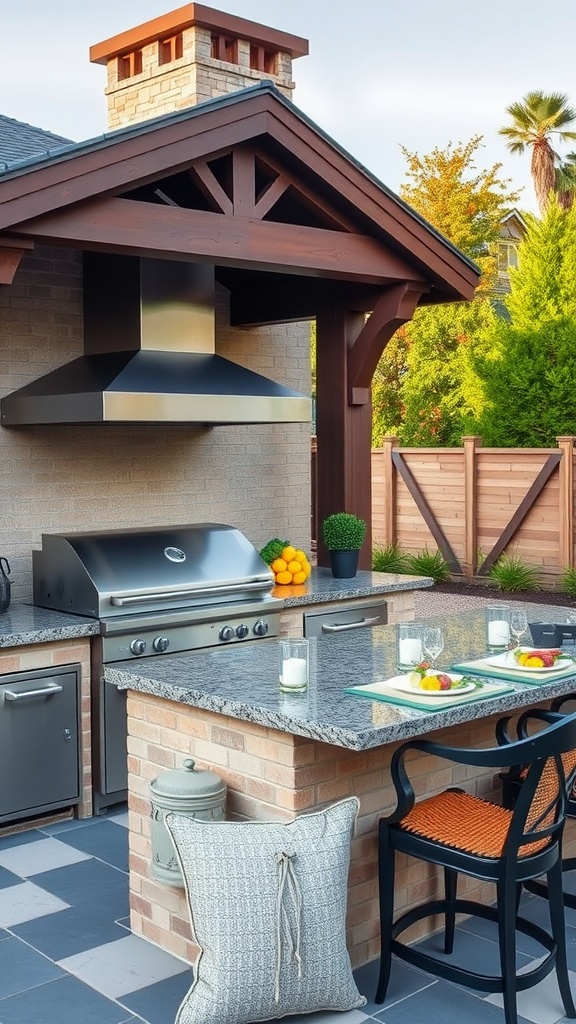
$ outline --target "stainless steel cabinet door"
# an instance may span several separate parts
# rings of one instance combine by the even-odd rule
[[[79,703],[80,666],[67,666],[61,669],[48,669],[0,677],[0,821],[29,817],[35,813],[67,806],[80,802]]]

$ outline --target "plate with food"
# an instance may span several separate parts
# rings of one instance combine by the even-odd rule
[[[500,668],[515,669],[535,673],[552,673],[564,670],[575,664],[570,655],[558,648],[533,648],[521,646],[512,651],[486,658],[486,663]]]
[[[459,696],[474,690],[477,685],[473,680],[458,674],[429,670],[425,673],[414,671],[388,681],[388,686],[399,691],[411,694],[413,696],[422,695],[442,698]]]

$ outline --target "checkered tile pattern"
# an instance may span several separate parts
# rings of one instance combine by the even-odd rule
[[[128,866],[127,815],[123,812],[83,821],[69,820],[10,834],[0,833],[0,1024],[172,1024],[191,979],[189,966],[130,932],[128,914]],[[400,963],[395,963],[386,1002],[378,1007],[373,1001],[377,971],[375,962],[355,971],[356,982],[369,1001],[361,1010],[285,1017],[286,1024],[416,1024],[462,1024],[503,1024],[500,996],[483,996],[436,979]],[[481,970],[497,971],[497,944],[489,922],[465,922],[457,929],[456,955]],[[520,1024],[565,1024],[553,974],[542,983],[519,996]],[[524,898],[522,914],[546,925],[547,901],[530,895]],[[569,968],[576,973],[576,911],[567,910]],[[526,936],[518,935],[518,961],[520,969],[541,953]],[[425,945],[440,948],[433,937]]]

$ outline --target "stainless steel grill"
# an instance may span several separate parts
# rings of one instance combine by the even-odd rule
[[[126,725],[125,694],[104,682],[103,670],[106,663],[255,641],[278,635],[281,601],[273,597],[274,575],[242,532],[225,524],[204,523],[185,526],[43,535],[41,550],[33,552],[34,603],[39,606],[100,619],[100,635],[92,643],[92,734],[94,765],[94,803],[96,811],[123,800],[126,794]]]

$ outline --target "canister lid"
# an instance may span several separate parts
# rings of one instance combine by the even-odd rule
[[[188,758],[182,762],[182,768],[165,772],[150,782],[150,788],[153,793],[162,797],[169,797],[191,798],[221,795],[225,792],[226,788],[220,777],[215,773],[209,770],[196,770],[194,759]]]

